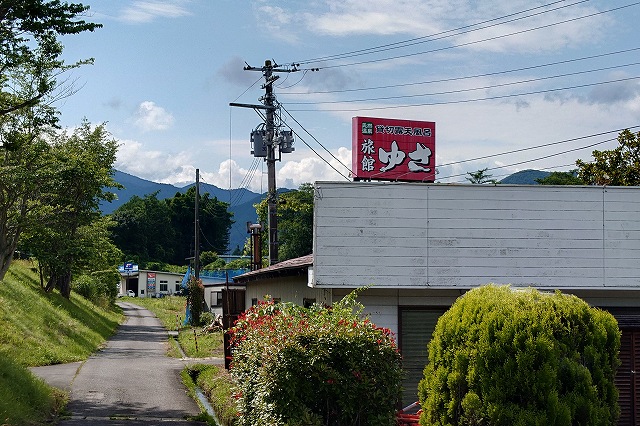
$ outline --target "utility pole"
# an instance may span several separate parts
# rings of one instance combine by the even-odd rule
[[[194,271],[195,279],[199,281],[200,265],[200,239],[199,235],[200,231],[199,216],[199,169],[196,169],[195,196],[195,206],[194,210],[195,214],[195,222],[194,220],[195,227],[194,231],[195,236],[194,241]]]
[[[244,107],[256,109],[261,109],[266,111],[264,126],[264,130],[254,130],[251,135],[253,146],[252,154],[256,157],[264,157],[267,163],[268,183],[268,194],[267,198],[268,206],[269,250],[269,265],[278,263],[278,235],[277,212],[277,194],[275,162],[280,160],[280,153],[289,153],[293,151],[293,131],[279,131],[280,123],[276,121],[276,113],[279,109],[273,89],[273,84],[279,77],[276,73],[297,71],[297,67],[289,68],[281,68],[270,60],[266,60],[263,67],[258,68],[247,65],[243,70],[254,71],[262,71],[265,81],[262,87],[265,91],[265,95],[259,99],[263,105],[254,105],[234,103],[230,103],[230,106]]]

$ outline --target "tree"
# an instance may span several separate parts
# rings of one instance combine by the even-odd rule
[[[279,247],[278,260],[282,261],[311,254],[313,249],[313,212],[314,190],[312,184],[305,183],[300,185],[299,189],[279,194],[278,199],[278,243]],[[266,199],[255,205],[260,223],[267,223],[268,207]],[[263,243],[262,241],[263,252],[267,253],[269,245],[267,239],[269,234],[267,225],[262,233]]]
[[[492,175],[486,173],[489,168],[485,168],[474,172],[466,172],[469,176],[464,179],[468,180],[471,184],[478,184],[491,183],[495,184],[500,183],[494,179],[492,179]]]
[[[193,255],[195,204],[195,188],[190,188],[185,194],[177,193],[172,199],[158,200],[157,193],[147,195],[143,198],[135,196],[121,206],[112,214],[115,224],[113,228],[113,238],[115,243],[125,254],[127,258],[134,259],[140,263],[158,262],[184,266],[186,259]],[[221,202],[206,193],[200,196],[199,220],[200,224],[202,249],[219,253],[226,251],[229,239],[228,235],[232,222],[232,213],[228,212],[228,204]]]
[[[233,222],[232,213],[228,212],[228,204],[217,200],[217,198],[210,198],[209,193],[200,194],[199,203],[199,218],[201,234],[201,251],[213,251],[217,253],[225,253],[228,247],[229,239],[229,231]],[[193,256],[195,205],[195,187],[191,187],[184,194],[178,193],[171,199],[166,200],[171,211],[171,222],[176,235],[176,255],[172,262],[182,264],[187,257]]]
[[[101,219],[99,205],[101,201],[112,201],[116,196],[104,188],[116,188],[120,185],[113,180],[113,167],[117,150],[117,142],[111,138],[103,124],[93,128],[86,119],[71,135],[66,132],[56,134],[51,142],[51,151],[49,155],[48,181],[41,189],[41,207],[38,211],[38,222],[30,224],[29,235],[26,245],[31,254],[38,259],[42,272],[48,277],[46,288],[47,292],[57,287],[64,297],[70,297],[72,274],[82,269],[88,258],[89,243],[99,236],[96,229],[92,229]]]
[[[58,40],[59,36],[81,33],[99,28],[101,24],[89,23],[77,18],[87,11],[88,7],[81,4],[62,3],[58,0],[0,0],[0,280],[3,278],[11,262],[22,232],[29,227],[33,218],[38,216],[35,211],[42,208],[41,195],[48,182],[48,153],[50,149],[47,143],[52,127],[57,125],[58,112],[50,105],[56,100],[73,94],[72,84],[57,81],[61,74],[70,69],[92,61],[88,60],[69,65],[60,58],[64,47]]]
[[[575,162],[578,167],[578,176],[585,184],[592,185],[627,186],[636,186],[640,185],[640,132],[635,134],[626,129],[620,133],[617,139],[619,145],[615,149],[602,151],[594,150],[592,154],[595,161],[589,163],[580,159]]]
[[[35,211],[42,207],[40,202],[42,191],[49,181],[49,156],[51,148],[46,142],[47,132],[42,129],[41,121],[53,113],[51,107],[40,104],[33,107],[0,116],[0,280],[3,278],[11,263],[22,232],[35,220]]]
[[[543,178],[536,179],[536,183],[543,185],[582,185],[583,183],[581,179],[577,177],[577,170],[572,170],[568,172],[553,172],[547,176]]]
[[[575,296],[558,293],[542,293],[534,289],[513,289],[508,286],[491,285],[473,289],[458,299],[438,321],[428,347],[428,361],[418,392],[423,411],[420,424],[471,426],[482,425],[615,425],[618,414],[617,395],[614,380],[619,361],[620,333],[617,322],[610,313],[594,308]]]
[[[114,224],[112,228],[112,237],[114,242],[123,252],[125,257],[143,265],[151,261],[165,262],[175,257],[175,232],[171,220],[171,211],[168,204],[163,200],[158,200],[157,192],[143,197],[134,196],[111,214]]]
[[[90,23],[78,18],[90,8],[78,3],[69,3],[58,0],[0,0],[0,75],[0,116],[36,105],[60,87],[56,78],[64,71],[91,61],[82,61],[72,65],[66,65],[62,59],[63,45],[58,40],[59,36],[75,34],[100,28],[100,24]],[[15,79],[28,76],[33,90],[28,94],[24,92],[16,93],[12,91]],[[62,90],[68,92],[72,89],[68,88]]]

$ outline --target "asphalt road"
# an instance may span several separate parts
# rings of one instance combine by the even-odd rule
[[[150,311],[130,303],[120,303],[127,318],[104,348],[84,362],[55,366],[32,368],[33,372],[55,387],[70,391],[70,402],[67,408],[71,414],[70,418],[60,421],[57,425],[64,426],[90,425],[103,426],[171,425],[175,426],[202,425],[202,423],[187,421],[187,417],[199,414],[200,410],[196,403],[187,395],[185,386],[181,383],[180,372],[185,364],[183,360],[167,357],[167,333],[159,321]]]

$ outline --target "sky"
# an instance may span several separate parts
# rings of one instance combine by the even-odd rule
[[[199,168],[201,181],[223,188],[246,188],[255,192],[267,191],[266,163],[251,154],[250,133],[262,123],[262,117],[251,108],[230,107],[230,103],[257,104],[264,93],[262,72],[243,69],[246,65],[260,69],[268,59],[285,71],[273,85],[281,110],[281,125],[296,132],[295,152],[284,154],[276,165],[277,187],[298,188],[301,183],[351,180],[351,117],[362,116],[431,121],[436,122],[436,181],[445,183],[466,182],[467,173],[484,169],[497,180],[524,169],[566,171],[575,168],[575,159],[592,160],[591,151],[615,148],[620,129],[640,130],[640,37],[636,26],[640,19],[640,3],[629,0],[554,1],[508,0],[479,1],[465,0],[281,0],[85,0],[90,9],[84,18],[104,25],[96,31],[62,38],[67,63],[94,57],[94,63],[65,74],[77,93],[58,102],[62,126],[72,129],[85,119],[94,124],[104,123],[119,147],[115,169],[152,181],[183,186],[195,182],[195,170]]]

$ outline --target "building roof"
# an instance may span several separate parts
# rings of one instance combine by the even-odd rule
[[[255,280],[285,276],[290,276],[306,274],[308,267],[313,265],[313,254],[287,260],[270,266],[233,277],[234,283],[244,283]]]

